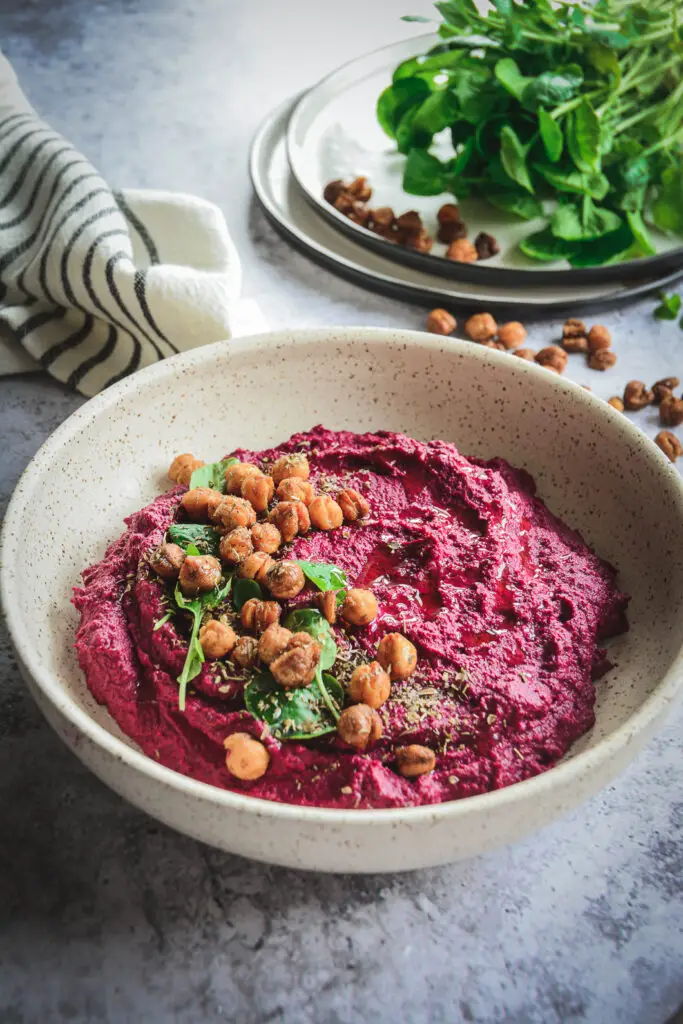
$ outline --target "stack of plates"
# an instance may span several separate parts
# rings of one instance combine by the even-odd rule
[[[279,232],[313,260],[346,278],[381,293],[431,306],[470,307],[549,314],[614,307],[669,285],[683,275],[683,246],[663,236],[656,239],[658,253],[646,259],[587,269],[571,269],[568,264],[538,265],[520,254],[516,242],[536,227],[533,222],[511,221],[485,204],[463,206],[471,237],[484,230],[496,237],[502,253],[486,262],[463,264],[444,259],[445,247],[436,243],[431,254],[423,254],[392,243],[350,221],[321,198],[328,181],[365,175],[373,189],[372,206],[391,206],[397,213],[416,208],[433,235],[437,209],[453,197],[412,197],[401,191],[403,159],[374,118],[377,98],[390,81],[393,69],[403,60],[427,50],[439,40],[433,36],[423,36],[385,47],[339,68],[307,92],[279,107],[260,127],[251,147],[250,170],[255,192],[266,213]]]

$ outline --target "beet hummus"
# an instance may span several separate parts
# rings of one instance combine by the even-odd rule
[[[181,483],[126,520],[127,530],[99,563],[86,569],[73,600],[81,616],[75,646],[91,692],[149,757],[196,780],[268,800],[340,808],[391,808],[443,802],[505,787],[551,768],[594,723],[595,680],[609,667],[601,641],[625,630],[627,597],[616,585],[616,572],[537,499],[532,477],[499,459],[486,461],[465,457],[445,441],[420,442],[400,434],[336,432],[319,426],[265,452],[237,451],[212,469],[187,455],[176,458],[170,475]]]

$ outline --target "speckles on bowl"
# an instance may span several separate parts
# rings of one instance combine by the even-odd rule
[[[519,837],[563,813],[608,781],[647,739],[681,687],[683,659],[683,483],[655,446],[602,401],[539,367],[469,343],[437,340],[424,333],[347,328],[268,335],[196,350],[144,370],[89,402],[57,430],[22,477],[7,514],[3,537],[2,595],[9,624],[25,677],[48,720],[80,758],[119,793],[162,820],[213,845],[242,854],[297,867],[346,871],[398,870],[450,861]],[[503,457],[534,474],[543,500],[620,569],[623,587],[633,595],[630,632],[610,644],[610,659],[618,665],[597,687],[597,726],[575,746],[564,764],[539,777],[501,791],[450,804],[399,811],[343,812],[268,804],[193,782],[144,757],[94,702],[81,677],[71,648],[76,619],[68,598],[83,566],[102,557],[106,544],[120,533],[122,519],[166,487],[165,470],[175,452],[189,450],[211,459],[236,446],[264,447],[321,421],[332,428],[400,430],[418,437],[452,440],[469,454]],[[48,561],[22,539],[28,534],[44,537],[55,556]]]

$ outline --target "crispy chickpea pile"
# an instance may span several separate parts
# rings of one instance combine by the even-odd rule
[[[162,543],[149,554],[149,567],[161,580],[177,584],[186,598],[198,597],[218,587],[226,571],[241,580],[257,582],[269,596],[247,598],[236,613],[205,612],[197,637],[207,662],[228,659],[241,669],[268,669],[277,683],[287,691],[309,686],[316,676],[322,653],[320,644],[308,632],[293,632],[281,625],[282,602],[298,597],[307,581],[298,561],[276,556],[282,547],[312,530],[328,531],[361,527],[372,511],[367,497],[353,487],[344,487],[335,494],[318,493],[310,478],[310,466],[304,453],[282,454],[266,471],[252,463],[232,462],[225,471],[226,494],[205,486],[186,490],[180,501],[180,519],[216,530],[219,556],[187,554],[177,543]],[[347,705],[339,713],[337,732],[340,741],[359,753],[370,749],[383,736],[383,723],[378,710],[389,700],[393,681],[407,680],[417,668],[417,651],[406,636],[389,632],[378,641],[376,659],[354,667],[346,691]],[[333,590],[319,592],[313,599],[328,622],[349,631],[362,630],[378,617],[378,602],[371,590],[351,586],[339,594]],[[268,771],[270,756],[264,744],[246,732],[236,732],[225,738],[226,768],[236,779],[253,782]],[[414,744],[395,748],[396,771],[408,779],[433,770],[435,753]],[[523,341],[527,333],[519,323],[497,326],[486,313],[467,323],[484,341],[498,337],[503,348]],[[193,471],[204,464],[187,453],[174,459],[168,476],[188,488]],[[456,220],[452,210],[442,214],[443,233],[458,242]],[[419,216],[411,212],[396,219],[402,232],[418,230]],[[354,184],[358,196],[367,191]]]
[[[371,207],[372,190],[365,176],[360,176],[348,182],[339,179],[328,182],[323,191],[323,197],[336,211],[355,223],[378,235],[387,241],[424,253],[429,253],[433,246],[433,240],[417,211],[410,210],[398,215],[389,207]],[[437,240],[447,246],[446,258],[460,262],[472,262],[490,259],[500,251],[497,239],[486,232],[480,232],[475,238],[473,243],[467,239],[468,227],[462,219],[459,205],[447,202],[437,211]]]

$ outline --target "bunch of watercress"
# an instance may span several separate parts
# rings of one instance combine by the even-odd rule
[[[571,2],[567,0],[495,0],[487,14],[480,14],[472,0],[442,0],[435,5],[442,18],[438,31],[443,41],[427,53],[402,62],[394,71],[392,84],[378,97],[377,114],[380,124],[406,156],[403,188],[415,196],[451,193],[459,199],[476,197],[522,219],[546,218],[546,224],[521,242],[523,252],[544,263],[565,258],[575,267],[595,266],[650,255],[656,251],[648,227],[683,236],[683,44],[679,35],[679,0]],[[443,161],[429,151],[435,134],[449,131],[453,157]]]

